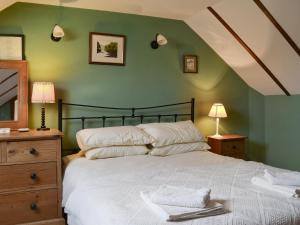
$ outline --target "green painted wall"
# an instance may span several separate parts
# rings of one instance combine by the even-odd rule
[[[290,96],[263,96],[255,91],[250,89],[249,96],[249,146],[247,155],[248,159],[262,162],[277,167],[300,171],[300,155],[299,136],[300,114],[300,95]]]
[[[217,56],[215,52],[184,23],[180,21],[149,17],[99,11],[20,3],[16,3],[0,13],[0,33],[21,33],[26,35],[26,58],[29,62],[30,81],[42,80],[55,82],[58,97],[62,97],[66,101],[90,104],[96,104],[116,106],[140,106],[160,104],[188,100],[192,97],[196,98],[197,125],[206,134],[213,134],[215,127],[215,121],[207,117],[208,112],[213,102],[224,102],[230,117],[221,121],[221,132],[233,132],[248,135],[248,86]],[[127,35],[126,66],[88,65],[88,34],[92,31]],[[195,54],[199,55],[199,74],[182,74],[182,54]],[[66,37],[59,43],[52,42],[49,37],[51,30],[57,22],[65,29]],[[153,51],[149,45],[157,32],[163,33],[169,41],[168,45]],[[47,105],[47,124],[51,127],[57,127],[56,105]],[[30,123],[32,127],[38,127],[40,122],[39,105],[31,105],[30,110]],[[69,137],[75,133],[74,129],[69,127]],[[72,110],[73,115],[78,112],[73,109]]]
[[[265,125],[266,133],[265,131],[266,154],[265,162],[274,166],[286,168],[300,171],[300,146],[299,142],[300,110],[300,95],[299,95],[289,97],[287,96],[269,96],[265,97]]]
[[[252,89],[249,89],[249,128],[248,151],[247,155],[249,160],[259,161],[261,162],[265,162],[266,155],[265,136],[265,97],[256,91]]]

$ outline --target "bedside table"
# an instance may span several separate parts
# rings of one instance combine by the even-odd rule
[[[0,225],[13,225],[17,224],[30,225],[64,225],[65,223],[62,217],[61,198],[61,140],[62,134],[59,130],[51,130],[47,131],[41,131],[31,130],[28,132],[23,132],[13,131],[9,134],[5,135],[0,135]]]
[[[222,155],[237,158],[244,159],[245,155],[245,141],[247,137],[239,135],[232,134],[228,134],[220,137],[208,136],[208,143],[211,147],[211,152]]]

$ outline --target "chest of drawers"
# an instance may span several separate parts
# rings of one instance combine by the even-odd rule
[[[61,132],[56,130],[44,131],[38,131],[32,130],[25,133],[16,132],[6,135],[0,135],[0,225],[26,224],[31,225],[63,225],[64,221],[62,217],[61,200]]]

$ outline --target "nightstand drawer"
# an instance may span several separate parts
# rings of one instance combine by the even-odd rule
[[[243,158],[244,156],[244,141],[240,141],[239,140],[235,141],[226,141],[222,142],[222,155],[229,156],[237,158]]]
[[[49,190],[36,191],[19,193],[9,194],[0,194],[0,225],[10,225],[29,222],[51,219],[57,217],[58,208],[58,194],[56,189],[47,189]]]
[[[243,150],[243,146],[244,142],[242,141],[226,141],[222,142],[222,153],[224,154],[228,154],[237,153]]]
[[[4,165],[0,166],[0,191],[10,191],[13,189],[23,189],[48,185],[57,185],[57,175],[56,162],[49,162],[47,163],[26,164],[12,165]]]
[[[7,163],[28,162],[51,161],[56,161],[56,153],[58,145],[58,141],[56,140],[44,140],[40,141],[30,141],[12,142],[8,142],[7,145]]]

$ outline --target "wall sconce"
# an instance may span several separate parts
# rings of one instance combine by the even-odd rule
[[[165,45],[168,43],[167,39],[161,34],[156,34],[155,38],[156,39],[152,41],[151,44],[152,49],[156,49],[160,46]]]
[[[56,24],[53,29],[52,33],[51,34],[51,40],[56,42],[60,41],[63,36],[64,38],[64,34],[65,35],[63,30],[60,26]]]

